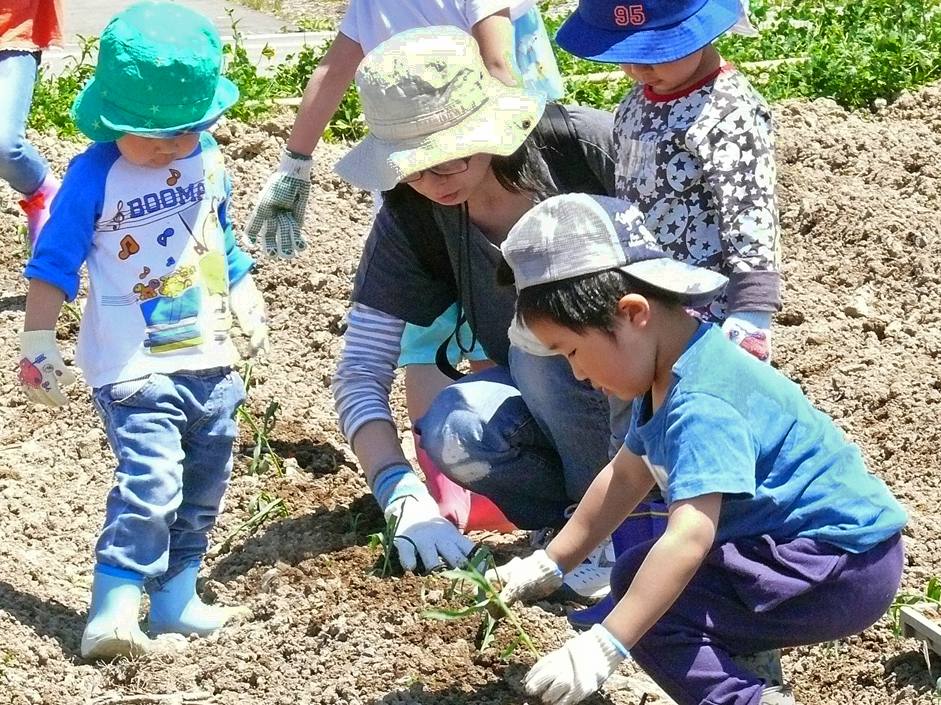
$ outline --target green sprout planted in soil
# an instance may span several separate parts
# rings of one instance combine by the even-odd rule
[[[400,514],[389,517],[381,532],[373,533],[368,536],[368,546],[373,552],[377,548],[381,548],[382,552],[380,564],[371,572],[379,577],[387,577],[391,575],[394,569],[395,563],[394,559],[395,553],[394,540],[401,518]],[[415,545],[408,537],[399,537],[405,540]]]
[[[270,446],[270,436],[276,422],[276,417],[281,407],[280,403],[276,401],[270,401],[260,420],[256,421],[251,412],[243,405],[239,407],[238,412],[239,419],[245,423],[251,430],[254,438],[254,445],[249,470],[250,474],[265,474],[272,469],[279,475],[283,475],[283,464],[277,453]],[[245,364],[243,371],[244,384],[247,395],[252,380],[253,367],[250,362]]]
[[[941,579],[932,576],[921,593],[900,592],[889,607],[888,614],[892,624],[895,637],[899,638],[901,634],[901,607],[925,603],[933,605],[936,609],[941,610]]]
[[[242,522],[226,535],[219,547],[220,551],[228,548],[234,538],[245,531],[252,533],[265,521],[270,518],[288,516],[288,509],[283,499],[274,496],[264,490],[253,497],[249,505],[249,518]]]
[[[442,620],[462,619],[479,613],[484,617],[478,635],[478,650],[483,651],[491,645],[494,640],[494,633],[499,622],[505,619],[516,629],[517,635],[513,640],[499,655],[504,659],[509,658],[522,643],[538,660],[540,655],[515,612],[502,600],[500,593],[485,577],[487,570],[496,568],[491,552],[485,546],[476,550],[465,567],[442,572],[440,576],[451,581],[446,595],[448,599],[457,599],[466,603],[463,607],[452,609],[426,610],[421,614],[427,618]],[[476,590],[474,595],[465,589],[466,583]]]

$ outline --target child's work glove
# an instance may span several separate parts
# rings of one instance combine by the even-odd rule
[[[229,299],[230,307],[236,318],[240,329],[249,340],[248,353],[251,358],[268,352],[269,347],[267,319],[264,300],[251,275],[247,274],[236,283],[229,292]]]
[[[460,566],[466,563],[468,554],[475,546],[455,526],[441,515],[436,503],[418,477],[406,463],[391,466],[380,472],[373,481],[373,491],[387,521],[395,525],[394,545],[398,553],[400,563],[406,571],[415,571],[419,556],[425,570],[430,571],[442,566],[442,560],[452,567]]]
[[[602,624],[596,624],[589,630],[569,640],[564,646],[540,659],[532,668],[522,682],[528,694],[536,696],[549,705],[573,705],[597,691],[618,666],[630,653]]]
[[[24,392],[33,402],[54,406],[65,406],[70,402],[59,388],[73,384],[76,380],[74,373],[66,367],[58,350],[54,330],[21,331],[20,340],[19,382]]]
[[[561,587],[563,580],[563,572],[544,550],[539,550],[525,558],[514,558],[506,565],[488,570],[485,576],[490,583],[499,582],[502,586],[500,594],[502,600],[508,605],[519,600],[528,600],[546,595]]]
[[[310,157],[296,157],[284,150],[279,168],[268,180],[258,197],[246,228],[246,237],[254,245],[260,238],[266,255],[290,259],[298,252],[306,248],[306,243],[301,233],[310,191],[310,174],[312,161]]]
[[[738,311],[730,314],[722,326],[722,331],[724,335],[743,350],[763,362],[770,363],[772,349],[770,328],[771,322],[771,312]]]

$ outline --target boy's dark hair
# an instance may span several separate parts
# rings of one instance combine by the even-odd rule
[[[551,321],[580,334],[591,328],[597,329],[613,334],[617,318],[618,302],[625,294],[638,294],[669,308],[682,306],[682,299],[679,295],[652,286],[620,270],[611,269],[603,271],[527,287],[518,293],[516,308],[517,319],[525,324],[540,320]],[[512,271],[504,261],[498,274],[500,283],[507,283],[507,271],[512,282]]]

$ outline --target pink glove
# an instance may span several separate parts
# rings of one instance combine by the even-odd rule
[[[771,319],[771,312],[738,311],[730,314],[722,326],[722,333],[741,349],[763,362],[770,363],[772,349],[770,329]]]

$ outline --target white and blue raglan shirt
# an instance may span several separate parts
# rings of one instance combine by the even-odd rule
[[[154,373],[167,373],[230,366],[239,358],[229,334],[231,319],[228,303],[229,288],[247,274],[254,261],[238,247],[226,213],[230,186],[219,147],[208,133],[203,133],[195,152],[162,168],[138,166],[123,158],[115,142],[94,144],[71,161],[25,274],[28,279],[38,278],[61,289],[71,302],[79,290],[81,265],[88,264],[89,288],[77,343],[76,362],[93,388]]]

